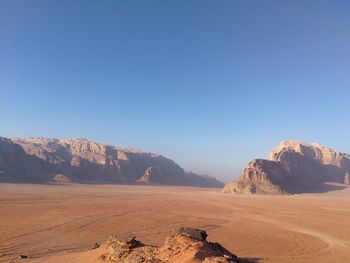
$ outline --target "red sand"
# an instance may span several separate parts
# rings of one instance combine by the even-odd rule
[[[208,232],[210,241],[218,242],[238,256],[261,262],[350,262],[350,188],[330,193],[287,196],[251,196],[223,194],[217,189],[153,186],[78,185],[46,185],[0,184],[0,262],[14,262],[21,253],[30,256],[25,262],[100,262],[101,250],[88,250],[96,242],[103,241],[111,234],[133,231],[145,244],[161,245],[172,229],[184,226],[190,226],[203,229]]]

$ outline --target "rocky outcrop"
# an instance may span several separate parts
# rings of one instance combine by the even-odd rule
[[[279,162],[261,159],[257,159],[252,161],[251,161],[245,169],[242,176],[236,181],[225,185],[223,192],[241,193],[248,194],[246,193],[263,194],[280,194],[285,192],[282,186],[283,177],[286,172],[284,166]]]
[[[62,174],[59,174],[55,175],[52,179],[52,181],[58,184],[67,184],[72,183],[71,179],[67,176]]]
[[[237,180],[226,185],[223,190],[225,192],[237,193],[268,194],[298,193],[314,191],[322,187],[325,182],[329,182],[346,184],[349,182],[350,162],[350,155],[338,152],[318,144],[311,144],[292,140],[281,142],[276,148],[272,149],[269,155],[269,160],[254,160],[249,163],[242,176]]]
[[[161,171],[159,171],[159,169],[152,167],[148,167],[145,171],[145,172],[140,179],[137,180],[137,182],[149,184],[149,183],[156,182],[159,180],[161,180]]]
[[[71,181],[81,183],[134,183],[138,181],[145,183],[176,185],[207,186],[208,187],[221,187],[224,185],[214,178],[185,172],[182,168],[173,161],[158,154],[144,152],[131,148],[118,147],[94,142],[84,139],[61,139],[39,138],[19,138],[9,139],[0,137],[0,177],[0,182],[47,182],[60,180],[59,174],[64,175],[66,181]]]
[[[141,263],[145,262],[154,263],[167,263],[171,262],[176,263],[188,262],[219,263],[241,263],[245,262],[217,243],[213,243],[206,240],[207,234],[205,231],[191,228],[181,228],[174,231],[166,240],[164,245],[160,247],[148,246],[136,240],[134,235],[129,233],[125,234],[112,236],[104,245],[108,247],[108,252],[104,255],[104,259],[109,262],[124,263],[138,262]]]

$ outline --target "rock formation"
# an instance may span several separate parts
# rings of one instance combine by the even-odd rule
[[[345,175],[344,180],[344,184],[349,185],[350,185],[350,173],[347,172]]]
[[[242,193],[273,194],[280,194],[285,192],[281,185],[283,175],[286,173],[284,166],[279,162],[261,159],[256,159],[251,161],[245,169],[242,176],[238,180],[228,184],[224,188],[224,192]]]
[[[67,176],[62,174],[59,174],[55,175],[52,179],[53,182],[60,184],[67,184],[72,183],[71,179]]]
[[[292,193],[298,193],[314,191],[321,187],[326,182],[341,183],[346,184],[349,182],[350,162],[350,155],[338,152],[318,144],[312,144],[296,141],[283,141],[269,153],[269,160],[265,160],[259,159],[251,161],[240,177],[235,181],[225,185],[223,192],[238,193],[275,194]]]
[[[222,183],[212,177],[202,176],[190,173],[186,173],[182,168],[173,161],[157,154],[144,152],[131,148],[123,148],[94,142],[83,139],[60,139],[38,138],[19,138],[9,139],[0,137],[0,177],[0,182],[45,182],[56,181],[64,177],[56,175],[65,175],[64,180],[82,183],[134,183],[138,181],[145,183],[218,187],[223,187]]]
[[[51,177],[52,171],[51,165],[47,163],[41,159],[33,155],[27,154],[20,145],[13,143],[12,140],[2,137],[0,137],[0,182],[23,182],[30,181],[34,183],[44,181]]]
[[[164,245],[160,247],[148,246],[136,240],[134,235],[129,233],[128,234],[116,235],[110,237],[110,238],[103,246],[107,246],[108,252],[103,256],[106,261],[118,263],[144,262],[155,263],[167,263],[171,262],[176,263],[190,262],[217,263],[241,263],[246,262],[239,258],[217,243],[211,243],[206,240],[207,234],[205,231],[191,228],[181,228],[174,231],[166,240]]]
[[[148,167],[145,171],[141,178],[137,180],[137,182],[149,184],[147,183],[157,182],[155,181],[161,180],[161,171],[159,171],[159,169],[152,167]]]

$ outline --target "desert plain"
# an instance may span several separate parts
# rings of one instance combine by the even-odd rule
[[[223,194],[220,189],[166,186],[120,185],[64,185],[0,184],[0,262],[103,262],[99,250],[91,249],[96,242],[103,242],[109,235],[132,231],[145,244],[162,245],[166,236],[174,229],[183,226],[199,228],[207,231],[209,241],[218,242],[235,254],[252,262],[350,262],[350,187],[325,193],[270,196]],[[27,259],[17,259],[20,254],[28,255]]]

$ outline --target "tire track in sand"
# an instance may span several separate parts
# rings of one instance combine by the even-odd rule
[[[260,222],[271,224],[281,229],[292,231],[298,233],[309,235],[317,238],[328,245],[327,249],[336,248],[340,250],[342,250],[349,251],[350,247],[350,242],[340,239],[334,237],[326,234],[293,224],[278,220],[269,218],[267,217],[256,215],[251,215],[246,217],[249,219]]]

